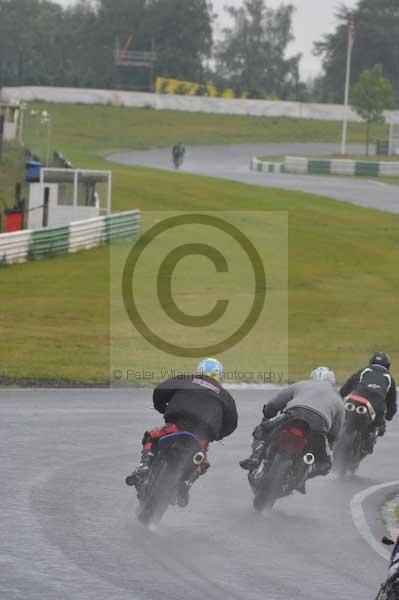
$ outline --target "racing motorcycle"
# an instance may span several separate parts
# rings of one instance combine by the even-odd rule
[[[296,419],[288,421],[284,415],[281,425],[269,423],[273,429],[260,466],[256,469],[249,472],[248,480],[254,494],[253,505],[256,511],[260,511],[266,508],[271,509],[277,500],[282,497],[289,496],[295,489],[303,486],[314,465],[315,459],[314,455],[310,450],[310,428],[306,422]]]
[[[344,430],[336,445],[333,455],[333,470],[340,478],[344,478],[348,474],[354,474],[358,468],[362,459],[369,453],[368,445],[374,445],[378,435],[377,431],[373,431],[372,426],[376,418],[376,414],[373,407],[370,402],[366,399],[356,395],[350,395],[345,402],[346,416]]]
[[[179,431],[159,439],[157,453],[153,460],[149,473],[144,482],[138,487],[137,491],[139,502],[139,507],[137,511],[137,516],[140,522],[144,524],[157,523],[161,520],[168,507],[175,504],[179,488],[190,476],[196,468],[202,464],[206,457],[200,445],[200,438],[195,434],[185,431]]]
[[[378,594],[376,600],[399,600],[399,535],[395,543],[392,539],[385,537],[382,539],[383,543],[390,546],[394,546],[391,556],[387,577]]]
[[[173,162],[175,169],[179,169],[183,163],[185,152],[184,148],[179,151],[175,151],[175,149],[173,150],[172,155]]]

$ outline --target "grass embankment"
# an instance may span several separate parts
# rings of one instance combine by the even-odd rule
[[[396,272],[399,256],[399,217],[347,205],[296,192],[268,190],[206,178],[114,165],[114,209],[173,210],[256,210],[289,211],[289,350],[290,380],[303,376],[317,363],[326,363],[335,368],[341,380],[376,347],[384,347],[399,359],[396,342],[399,317],[396,310],[398,287]],[[64,258],[9,267],[0,271],[2,296],[0,361],[3,375],[12,377],[53,378],[88,381],[105,381],[108,376],[108,344],[109,320],[108,297],[109,254],[107,247]],[[246,117],[228,117],[94,107],[46,105],[53,118],[55,146],[80,167],[110,168],[100,155],[116,149],[170,145],[181,137],[187,144],[288,141],[338,141],[340,124],[295,121],[288,119],[261,119]],[[131,363],[146,362],[146,345],[139,339]],[[354,124],[351,133],[351,142],[361,141],[364,127]],[[248,358],[237,356],[237,363],[229,368],[243,368]],[[373,328],[369,328],[369,314],[373,312]],[[125,252],[123,244],[115,251]],[[176,358],[176,364],[189,363]]]

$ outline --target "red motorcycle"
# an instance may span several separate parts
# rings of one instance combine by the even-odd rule
[[[298,419],[293,419],[288,422],[285,418],[283,424],[275,428],[272,432],[261,463],[257,469],[249,472],[248,479],[254,494],[253,506],[258,512],[266,508],[271,509],[278,499],[292,494],[294,490],[303,486],[314,465],[315,457],[311,450],[311,433],[308,424]]]
[[[333,456],[333,470],[340,478],[344,478],[348,474],[354,474],[358,468],[362,459],[370,453],[370,449],[373,447],[378,436],[378,432],[372,428],[376,418],[376,414],[372,405],[368,400],[353,393],[346,399],[345,404],[346,415],[344,431],[336,445]]]
[[[139,506],[137,511],[137,515],[140,522],[146,525],[159,522],[170,505],[176,504],[178,489],[182,482],[186,481],[194,471],[205,459],[205,454],[201,447],[201,439],[196,435],[186,431],[180,431],[165,436],[159,440],[157,453],[152,463],[150,472],[145,482],[138,491]]]

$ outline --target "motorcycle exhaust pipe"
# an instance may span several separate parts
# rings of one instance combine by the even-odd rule
[[[306,465],[310,466],[314,464],[315,460],[315,458],[313,454],[312,453],[308,453],[304,455],[303,459]]]
[[[193,463],[197,466],[201,465],[204,461],[205,459],[205,454],[202,452],[198,452],[194,455],[193,459]]]

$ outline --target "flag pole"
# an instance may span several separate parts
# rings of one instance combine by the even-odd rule
[[[353,43],[354,45],[354,38],[355,32],[353,15],[348,15],[348,42],[347,55],[346,72],[345,89],[344,108],[344,112],[342,130],[341,152],[342,156],[346,154],[347,137],[348,119],[349,94],[350,88],[351,62]]]

